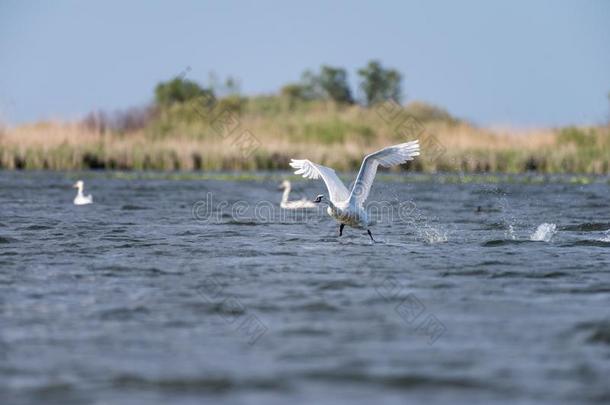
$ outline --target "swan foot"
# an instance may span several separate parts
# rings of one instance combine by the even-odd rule
[[[345,224],[340,224],[339,232],[339,236],[342,236],[342,234]]]
[[[373,242],[373,243],[377,243],[376,242],[373,237],[370,230],[368,229],[367,228],[367,232],[369,236]]]

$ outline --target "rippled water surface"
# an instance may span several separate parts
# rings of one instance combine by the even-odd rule
[[[584,182],[562,178],[534,183],[522,177],[492,183],[447,181],[446,177],[382,176],[374,186],[370,199],[384,207],[372,232],[378,243],[373,244],[364,231],[346,228],[343,237],[337,238],[338,227],[323,211],[288,215],[278,209],[280,176],[258,175],[248,179],[170,179],[155,175],[83,174],[86,188],[94,194],[94,205],[72,206],[74,175],[58,173],[0,173],[0,398],[2,403],[226,403],[235,404],[336,403],[520,403],[610,402],[610,186],[606,177]],[[324,191],[320,181],[294,182],[293,198],[312,197]]]

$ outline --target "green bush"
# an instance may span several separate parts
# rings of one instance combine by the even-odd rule
[[[354,123],[336,118],[310,122],[284,123],[284,133],[291,138],[300,142],[309,142],[327,144],[343,143],[348,137],[356,137],[365,141],[369,141],[374,138],[375,133],[373,129],[366,125]]]
[[[441,121],[449,123],[457,123],[458,121],[455,117],[451,116],[448,111],[442,108],[429,104],[422,102],[412,102],[405,107],[405,113],[410,116],[414,117],[420,121],[424,122],[437,121]]]
[[[180,78],[175,78],[169,81],[159,83],[155,89],[155,101],[158,106],[165,107],[181,103],[185,103],[198,98],[213,98],[214,94],[212,90],[203,88],[197,83],[193,81]]]

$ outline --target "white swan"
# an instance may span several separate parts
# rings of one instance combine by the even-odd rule
[[[329,195],[328,207],[327,211],[330,216],[340,223],[339,236],[341,236],[345,225],[356,228],[365,228],[373,243],[375,242],[369,228],[371,224],[363,205],[369,194],[378,166],[389,167],[407,162],[419,155],[420,148],[419,141],[415,141],[394,145],[368,155],[364,158],[359,172],[351,192],[348,191],[333,169],[313,163],[307,159],[301,160],[292,159],[290,165],[296,169],[295,174],[301,174],[306,178],[315,179],[322,178],[326,185]],[[314,202],[320,203],[325,195],[318,195]]]
[[[279,186],[283,191],[282,199],[280,203],[280,207],[284,209],[293,209],[312,208],[316,208],[316,203],[315,203],[304,198],[300,200],[290,201],[288,200],[289,194],[291,190],[291,184],[289,180],[284,180]]]
[[[84,184],[82,180],[78,180],[73,186],[73,187],[78,189],[77,195],[75,197],[73,201],[75,205],[84,205],[93,203],[93,200],[92,195],[84,195],[83,192]]]

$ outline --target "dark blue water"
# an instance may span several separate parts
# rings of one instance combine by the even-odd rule
[[[165,179],[160,175],[82,174],[87,191],[94,195],[94,205],[72,206],[74,174],[0,172],[0,398],[2,403],[174,403],[179,404],[390,403],[578,403],[610,401],[610,195],[608,179],[555,178],[534,182],[526,176],[491,182],[451,181],[448,177],[386,176],[378,179],[370,196],[379,223],[370,229],[379,243],[373,244],[364,231],[347,228],[339,239],[337,225],[323,211],[288,213],[278,210],[280,176],[263,174],[246,179]],[[325,190],[319,181],[294,182],[293,198],[312,198]]]

